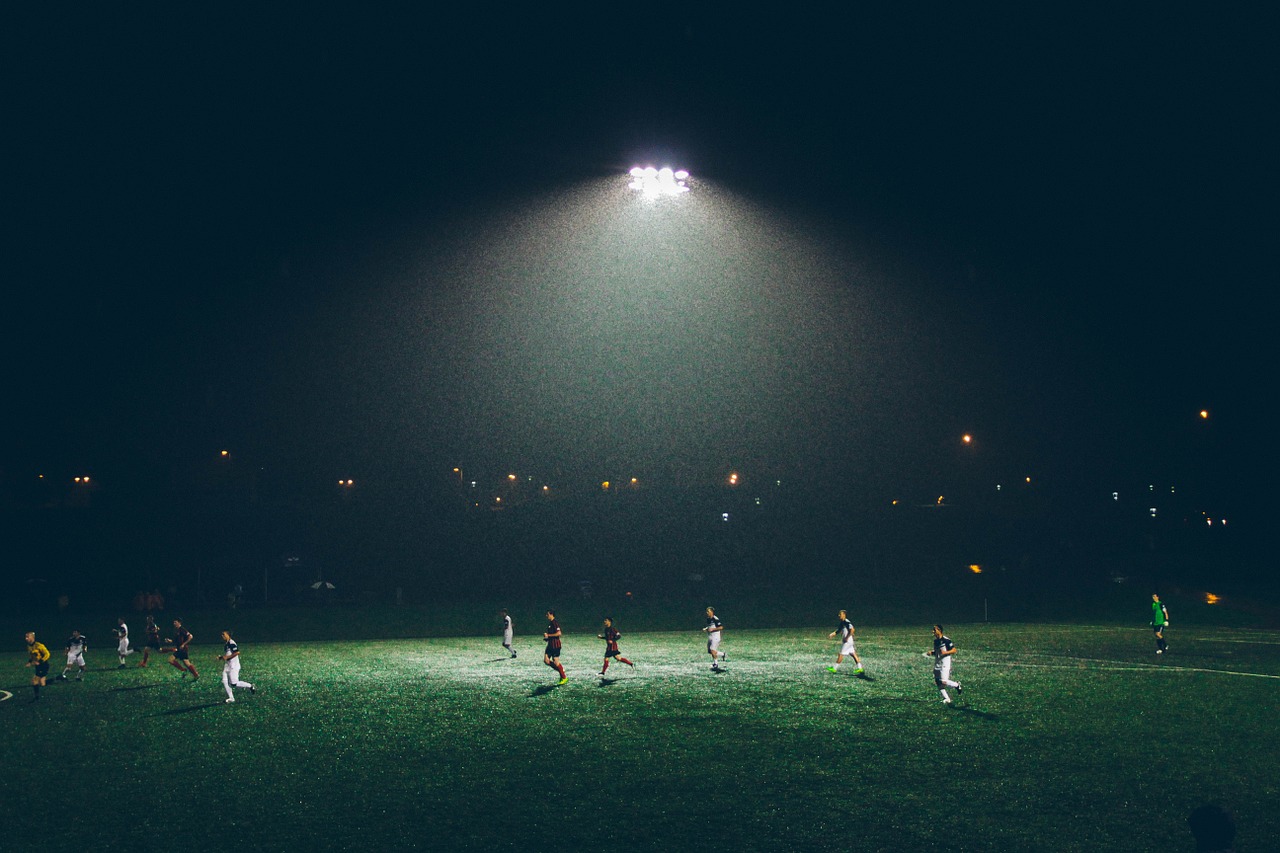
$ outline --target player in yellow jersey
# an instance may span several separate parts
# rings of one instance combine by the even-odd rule
[[[34,632],[26,632],[25,637],[28,649],[29,659],[26,666],[35,668],[31,683],[33,688],[34,696],[32,702],[40,699],[40,688],[46,685],[46,679],[49,669],[50,652],[46,646],[36,641]]]

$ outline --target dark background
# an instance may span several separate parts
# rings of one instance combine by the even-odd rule
[[[697,572],[763,585],[852,576],[886,589],[925,567],[942,579],[971,562],[1023,568],[1027,585],[1134,575],[1259,583],[1274,455],[1260,415],[1272,374],[1274,170],[1275,20],[1262,8],[1125,10],[699,11],[438,13],[309,9],[125,9],[5,14],[4,445],[0,452],[6,578],[118,597],[140,586],[176,587],[189,601],[240,580],[256,590],[265,569],[300,554],[298,586],[326,571],[342,590],[545,591],[583,576],[666,589]],[[577,278],[555,266],[574,231],[547,225],[580,188],[620,178],[633,163],[683,166],[704,182],[680,202],[733,197],[733,215],[706,233],[748,235],[734,251],[681,244],[682,274],[649,257],[628,286],[667,284],[672,318],[649,328],[659,298],[627,290],[601,314],[605,328],[653,336],[632,346],[562,318],[611,266],[589,253]],[[741,257],[741,273],[713,282],[703,272]],[[820,285],[790,270],[811,257]],[[740,333],[717,338],[718,316],[734,320]]]

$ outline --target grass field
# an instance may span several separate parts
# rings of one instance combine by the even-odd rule
[[[495,637],[261,645],[242,635],[244,674],[259,690],[224,705],[215,645],[194,649],[203,678],[191,684],[166,665],[116,671],[113,648],[94,648],[86,681],[53,684],[33,703],[23,655],[12,655],[1,682],[1,746],[0,850],[128,850],[599,849],[1122,850],[1191,850],[1184,817],[1201,802],[1218,801],[1232,808],[1240,827],[1239,850],[1273,849],[1280,834],[1276,708],[1280,687],[1280,635],[1264,631],[1190,626],[1170,629],[1171,654],[1156,658],[1147,629],[1083,625],[948,625],[960,651],[954,668],[966,691],[954,708],[943,707],[932,684],[928,628],[859,626],[859,646],[870,680],[825,671],[837,648],[829,628],[725,632],[728,672],[711,673],[699,631],[635,633],[621,623],[623,653],[639,664],[598,678],[603,643],[586,634],[568,634],[563,658],[572,680],[558,688],[535,638],[517,636],[518,660],[508,660]],[[55,644],[52,675],[61,671],[60,636]]]

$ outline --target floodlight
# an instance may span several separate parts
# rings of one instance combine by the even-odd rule
[[[690,189],[685,182],[690,174],[685,170],[674,171],[670,167],[656,168],[652,166],[643,167],[635,166],[628,172],[632,178],[629,187],[640,192],[645,198],[656,198],[660,196],[674,196],[686,192]]]

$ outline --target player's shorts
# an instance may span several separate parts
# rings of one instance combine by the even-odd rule
[[[511,647],[513,640],[513,633],[509,631],[503,633],[503,645],[506,647]]]
[[[121,655],[127,654],[129,647],[129,641],[127,637],[122,637],[118,642],[118,653]]]
[[[853,639],[844,641],[840,650],[840,654],[843,656],[851,656],[856,655],[856,647]]]
[[[950,656],[937,658],[934,669],[935,680],[940,682],[950,680],[951,662]]]
[[[86,667],[83,652],[76,652],[67,654],[67,666],[70,667],[74,666],[81,667]]]
[[[709,633],[707,644],[708,651],[715,651],[717,650],[721,640],[721,633],[719,632]]]
[[[177,648],[172,653],[173,657],[179,660],[185,661],[189,659],[189,654],[188,650],[181,648]]]
[[[47,676],[50,668],[49,661],[43,661],[35,664],[34,671],[36,677],[43,678]]]
[[[620,652],[617,648],[612,650],[607,650],[604,654],[604,658],[616,658],[620,656]]]
[[[159,651],[161,647],[160,640],[152,638],[147,640],[144,647],[154,650]]]
[[[545,656],[552,658],[559,658],[562,649],[561,645],[554,645],[548,641],[544,652]]]
[[[1164,624],[1154,624],[1152,625],[1154,633],[1158,634],[1167,626]]]

